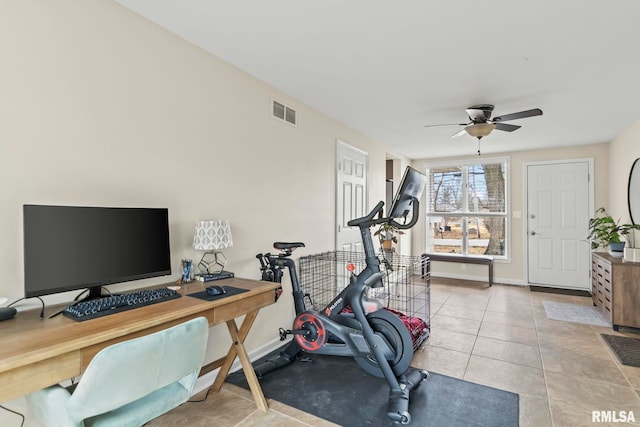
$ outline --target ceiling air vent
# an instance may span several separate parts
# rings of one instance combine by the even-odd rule
[[[274,117],[284,121],[296,127],[296,111],[290,107],[278,101],[273,100],[273,105],[272,112]]]

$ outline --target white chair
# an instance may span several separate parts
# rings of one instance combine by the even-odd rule
[[[112,345],[100,351],[91,361],[76,387],[71,391],[57,384],[27,395],[29,410],[43,425],[53,427],[112,426],[139,426],[176,407],[189,399],[204,360],[209,326],[205,317],[199,317],[173,327],[145,336]]]

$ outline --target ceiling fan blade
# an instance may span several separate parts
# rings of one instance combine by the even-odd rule
[[[451,126],[465,126],[468,124],[464,123],[452,123],[450,124],[438,124],[426,125],[423,127],[434,127]]]
[[[462,130],[451,136],[451,138],[453,138],[467,134],[466,129],[462,129]]]
[[[496,129],[503,131],[511,132],[516,130],[520,128],[522,126],[503,123],[495,123]]]
[[[529,117],[542,115],[543,113],[541,109],[538,108],[534,109],[508,114],[492,118],[492,122],[501,122],[518,119]]]

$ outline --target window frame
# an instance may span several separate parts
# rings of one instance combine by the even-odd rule
[[[422,168],[428,179],[423,212],[425,216],[425,253],[430,244],[430,219],[433,217],[459,217],[468,219],[463,221],[462,254],[469,254],[469,239],[467,222],[470,219],[478,217],[493,217],[504,218],[505,224],[504,251],[504,255],[492,255],[494,260],[511,261],[511,219],[509,214],[511,210],[511,195],[510,191],[511,183],[511,176],[510,157],[493,157],[489,158],[456,160],[435,162],[424,162]],[[463,179],[462,186],[463,208],[467,211],[461,210],[453,212],[430,212],[431,203],[430,184],[431,186],[429,169],[452,167],[459,167],[468,171],[468,167],[487,164],[495,164],[500,163],[505,164],[505,170],[504,174],[505,178],[505,209],[504,213],[485,212],[473,212],[468,210],[468,174],[463,171],[463,177],[467,176],[467,180]]]

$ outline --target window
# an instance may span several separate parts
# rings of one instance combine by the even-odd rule
[[[509,252],[507,235],[508,225],[508,158],[478,161],[429,164],[425,165],[427,180],[426,208],[427,252],[469,254],[483,254],[506,258]]]

